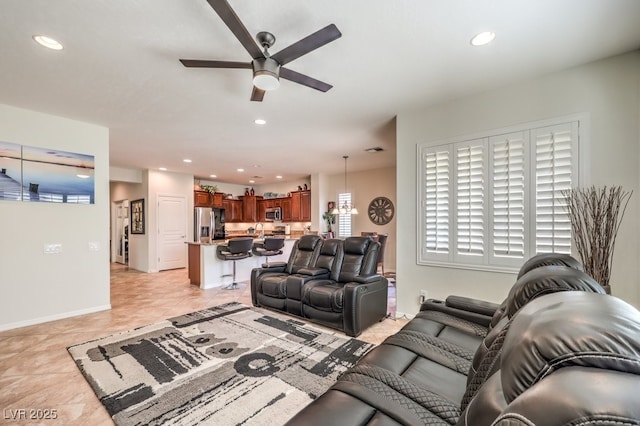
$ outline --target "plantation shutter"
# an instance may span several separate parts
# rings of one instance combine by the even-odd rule
[[[352,232],[351,226],[352,222],[351,223],[352,216],[349,214],[338,214],[338,231],[340,237],[346,237],[351,236]],[[338,193],[338,207],[342,206],[346,204],[351,206],[351,193]]]
[[[465,262],[482,261],[485,253],[485,169],[485,140],[476,140],[470,142],[456,145],[456,170],[455,174],[456,186],[456,261]]]
[[[522,125],[491,133],[476,139],[445,141],[438,145],[418,144],[418,264],[500,271],[517,271],[523,261],[536,254],[550,252],[571,253],[571,225],[567,214],[563,191],[578,186],[580,120],[569,122],[566,118]]]
[[[450,154],[448,150],[428,151],[423,155],[424,179],[424,214],[425,248],[428,256],[433,257],[443,257],[448,258],[449,248],[449,228],[450,202],[449,198],[450,186]],[[441,256],[433,256],[437,253]]]
[[[525,150],[527,132],[517,132],[490,138],[490,145],[492,153],[492,204],[491,208],[492,224],[492,261],[497,264],[517,264],[527,255],[525,243],[526,235],[526,169]]]
[[[553,252],[570,254],[571,250],[571,227],[566,208],[566,204],[562,191],[572,188],[572,183],[575,179],[573,170],[577,162],[574,158],[577,154],[577,149],[572,146],[577,143],[578,128],[576,122],[540,128],[532,130],[533,149],[535,149],[535,191],[536,195],[535,214],[535,253]]]

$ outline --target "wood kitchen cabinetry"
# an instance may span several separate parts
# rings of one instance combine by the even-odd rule
[[[194,207],[206,207],[221,208],[223,207],[222,203],[223,199],[223,193],[210,193],[206,191],[196,190],[194,192]]]
[[[262,197],[254,196],[244,196],[242,200],[243,208],[243,222],[256,222],[264,220],[264,212],[261,218],[258,214],[258,200],[262,200]]]
[[[195,191],[194,192],[194,206],[197,207],[211,207],[212,199],[210,192],[197,190]]]
[[[194,193],[194,207],[208,207],[221,208],[225,209],[225,220],[230,223],[245,222],[261,222],[265,220],[265,210],[268,208],[280,207],[281,209],[283,222],[307,222],[311,221],[311,194],[310,190],[292,191],[290,197],[280,198],[264,199],[260,196],[243,196],[241,200],[228,199],[224,198],[222,193],[210,193],[206,191],[195,190]]]
[[[306,222],[311,220],[311,195],[309,190],[304,190],[302,191],[294,191],[291,193],[291,197],[290,201],[291,205],[291,217],[290,221],[299,222]]]
[[[222,208],[223,206],[223,193],[216,192],[212,194],[212,207],[215,208]]]
[[[225,210],[225,222],[243,222],[243,204],[242,200],[223,199],[222,206]]]
[[[288,222],[292,221],[291,197],[287,197],[289,198],[284,198],[280,199],[280,204],[282,215],[282,221],[284,222]]]

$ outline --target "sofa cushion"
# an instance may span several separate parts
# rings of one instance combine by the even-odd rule
[[[286,281],[290,274],[270,274],[260,278],[258,287],[259,291],[266,296],[283,299],[287,297],[286,290]]]
[[[556,294],[542,297],[530,303],[516,315],[503,347],[502,382],[505,397],[508,403],[516,398],[534,384],[558,369],[573,366],[590,367],[634,374],[640,376],[640,313],[633,307],[620,299],[599,294],[578,292],[560,295]]]
[[[314,280],[305,284],[302,290],[302,300],[303,304],[311,306],[316,309],[322,311],[339,313],[343,312],[344,298],[344,284],[331,280]]]
[[[322,240],[318,235],[304,235],[295,243],[286,267],[285,272],[291,274],[296,273],[301,269],[306,268],[313,264],[315,261],[319,252]]]

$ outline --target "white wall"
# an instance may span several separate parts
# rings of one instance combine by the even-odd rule
[[[185,217],[186,241],[192,241],[193,225],[193,193],[194,183],[193,176],[185,174],[148,170],[146,174],[148,178],[148,195],[145,200],[146,208],[146,232],[144,236],[147,238],[148,250],[148,263],[149,267],[147,272],[158,272],[158,249],[157,245],[158,241],[158,202],[159,196],[185,197]],[[186,260],[187,246],[185,243],[185,258]]]
[[[8,106],[0,104],[0,140],[25,145],[57,149],[93,155],[95,159],[95,205],[82,205],[0,201],[0,330],[18,327],[110,308],[109,275],[109,181],[108,129],[89,124]],[[62,253],[44,255],[43,246],[50,243],[62,243]],[[88,242],[98,242],[100,251],[89,251]]]
[[[443,298],[450,294],[460,294],[498,302],[503,300],[516,275],[420,266],[416,265],[416,144],[433,142],[451,137],[582,112],[590,114],[590,165],[591,183],[598,185],[622,185],[625,190],[634,190],[617,242],[612,275],[612,293],[635,305],[640,305],[638,236],[639,230],[638,207],[640,201],[639,148],[640,51],[522,82],[495,90],[417,111],[404,112],[397,116],[397,165],[398,209],[398,240],[403,242],[398,247],[398,312],[410,314],[417,313],[419,289],[427,289],[430,297]]]
[[[385,272],[396,271],[396,229],[398,204],[396,200],[396,167],[392,167],[358,172],[349,172],[347,176],[347,189],[352,195],[352,200],[360,214],[352,216],[352,235],[358,235],[362,232],[388,233],[389,235],[385,251]],[[381,226],[370,221],[367,214],[367,208],[370,202],[378,196],[384,196],[390,199],[396,208],[396,214],[389,224]],[[337,202],[338,193],[344,192],[344,173],[327,176],[326,188],[324,194],[327,201]],[[326,202],[319,208],[324,212],[327,207]]]
[[[129,234],[129,267],[144,272],[158,272],[157,230],[158,196],[172,196],[185,198],[185,219],[186,241],[192,241],[193,217],[193,195],[194,181],[192,175],[151,170],[140,170],[136,174],[135,170],[122,169],[118,176],[129,176],[139,174],[141,178],[141,183],[121,182],[112,182],[110,186],[110,197],[112,203],[126,199],[130,201],[141,199],[145,199],[145,234]],[[187,248],[185,244],[185,253]]]

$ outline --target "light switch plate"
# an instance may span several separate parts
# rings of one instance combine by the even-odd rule
[[[44,247],[44,253],[47,254],[57,254],[62,252],[62,244],[58,243],[53,243],[51,244],[45,244]]]

